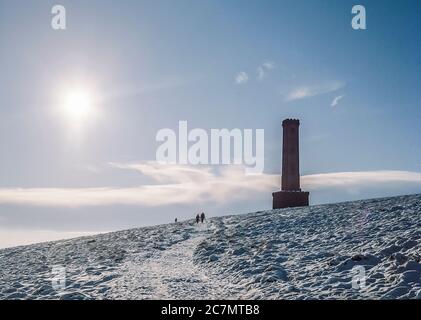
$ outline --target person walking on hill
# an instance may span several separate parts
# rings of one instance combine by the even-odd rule
[[[199,214],[198,213],[196,216],[196,222],[198,225],[200,218]]]
[[[205,215],[204,212],[202,212],[200,218],[201,218],[201,222],[203,223],[205,219]]]

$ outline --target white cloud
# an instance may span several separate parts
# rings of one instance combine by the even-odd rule
[[[271,70],[275,69],[275,64],[272,62],[268,61],[261,64],[261,65],[257,67],[257,80],[262,81]],[[242,84],[247,83],[250,79],[249,75],[246,71],[242,71],[237,74],[235,81],[238,84]]]
[[[261,65],[267,69],[267,70],[271,70],[275,68],[275,64],[272,62],[266,62]]]
[[[72,188],[0,188],[0,204],[13,204],[33,206],[60,207],[72,207],[122,205],[136,205],[148,207],[155,207],[168,205],[200,203],[228,204],[233,202],[267,197],[279,188],[279,175],[264,174],[260,175],[245,175],[243,166],[224,166],[216,168],[208,166],[195,166],[161,165],[151,162],[133,164],[111,164],[115,167],[123,169],[134,170],[152,179],[157,183],[131,187]],[[380,189],[387,185],[400,187],[407,185],[417,192],[421,191],[421,173],[404,171],[369,171],[365,172],[344,172],[308,175],[302,177],[302,185],[304,190],[315,191],[325,190],[342,191],[346,193],[357,188],[375,187]]]
[[[159,183],[159,184],[120,188],[116,187],[86,188],[6,188],[0,189],[0,204],[15,204],[41,206],[55,206],[72,207],[110,205],[131,205],[154,206],[181,204],[189,204],[193,202],[214,202],[220,204],[249,198],[255,192],[261,192],[272,189],[276,186],[278,178],[274,176],[260,175],[245,175],[243,166],[229,166],[221,167],[217,170],[208,166],[195,166],[161,165],[149,162],[137,164],[111,164],[116,168],[135,170]]]
[[[261,81],[265,78],[267,73],[275,68],[275,66],[273,62],[266,62],[264,63],[258,67],[257,72],[257,78],[260,82]]]
[[[146,176],[151,178],[157,182],[164,183],[177,183],[194,182],[201,183],[213,178],[214,175],[210,166],[199,166],[177,165],[163,165],[152,161],[148,162],[136,163],[128,164],[110,163],[111,166],[122,169],[135,170]]]
[[[248,82],[249,78],[248,74],[245,72],[243,71],[241,72],[237,75],[235,80],[237,84],[243,84]]]
[[[371,186],[376,185],[381,186],[388,183],[412,183],[421,184],[421,172],[399,171],[388,171],[384,170],[382,171],[372,171],[350,172],[343,172],[319,174],[308,175],[302,177],[302,181],[303,187],[306,187],[310,189],[318,190],[326,188],[337,187]]]
[[[331,105],[333,107],[337,106],[339,102],[343,97],[344,99],[344,95],[340,95],[340,96],[335,97],[332,102]]]
[[[344,84],[340,82],[333,82],[326,84],[322,85],[310,86],[303,86],[295,88],[288,93],[285,98],[286,101],[292,101],[307,98],[324,94],[336,91],[344,86]]]

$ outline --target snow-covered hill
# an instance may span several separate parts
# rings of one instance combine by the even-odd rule
[[[227,298],[254,299],[318,299],[421,298],[421,195],[406,196],[300,208],[268,211],[249,214],[214,218],[199,227],[191,221],[174,224],[135,229],[88,237],[0,250],[0,299],[148,299],[152,298],[197,299]]]

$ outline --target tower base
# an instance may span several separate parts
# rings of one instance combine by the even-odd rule
[[[296,207],[300,207],[309,206],[309,192],[295,191],[280,191],[272,193],[273,199],[273,209],[289,208]]]

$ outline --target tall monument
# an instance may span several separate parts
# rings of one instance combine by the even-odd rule
[[[273,198],[273,209],[307,206],[309,205],[309,192],[302,192],[300,186],[299,161],[299,126],[300,124],[299,120],[293,119],[287,119],[282,122],[283,132],[282,170],[282,176],[281,191],[275,192],[272,194]]]

